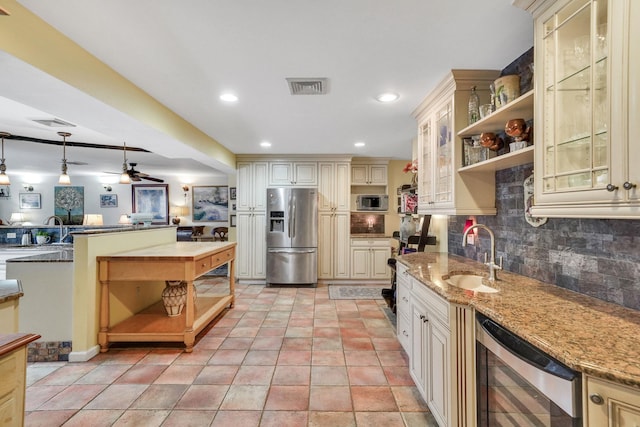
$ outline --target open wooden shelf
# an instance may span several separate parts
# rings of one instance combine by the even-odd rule
[[[478,135],[484,132],[490,132],[503,131],[508,120],[512,119],[521,118],[525,120],[529,120],[533,118],[534,91],[531,90],[508,104],[498,109],[488,116],[459,131],[457,135],[462,138]]]
[[[509,168],[516,166],[533,162],[534,152],[534,146],[530,146],[523,149],[492,158],[472,165],[462,167],[458,169],[458,173],[471,173],[496,171]]]

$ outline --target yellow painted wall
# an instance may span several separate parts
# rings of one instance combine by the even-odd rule
[[[19,298],[13,299],[0,303],[0,334],[6,334],[18,332],[19,328],[18,321],[19,323],[19,314],[18,310],[19,306]]]
[[[97,256],[106,255],[169,243],[176,241],[175,227],[164,227],[162,228],[141,229],[121,232],[86,235],[74,235],[74,276],[73,307],[73,350],[79,352],[88,351],[97,346],[97,336],[99,329],[100,284],[98,278],[98,266],[96,260]],[[145,284],[141,285],[140,296],[135,289],[135,285],[124,291],[121,285],[114,287],[115,295],[109,299],[113,304],[111,311],[112,324],[124,319],[134,313],[160,300],[160,293],[165,283]]]

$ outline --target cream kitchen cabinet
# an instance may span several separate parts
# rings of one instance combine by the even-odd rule
[[[528,8],[534,14],[535,42],[535,95],[534,134],[536,139],[535,160],[535,204],[531,210],[533,215],[555,217],[640,218],[640,170],[636,166],[640,160],[640,144],[637,137],[640,131],[640,81],[637,77],[640,73],[640,30],[640,5],[637,1],[614,0],[577,0],[543,1],[533,1]]]
[[[411,352],[411,323],[410,319],[411,307],[410,303],[412,282],[407,275],[407,267],[400,263],[396,263],[396,318],[397,324],[396,326],[397,338],[400,343],[407,354]]]
[[[236,211],[262,211],[266,212],[266,197],[268,162],[237,162],[237,197]]]
[[[351,185],[363,185],[386,186],[388,181],[388,166],[380,164],[351,164]]]
[[[316,162],[301,161],[295,162],[281,162],[273,161],[269,163],[269,186],[275,187],[280,186],[292,186],[313,187],[317,186],[318,181],[317,174],[317,170],[318,166]]]
[[[476,426],[476,412],[475,405],[466,402],[475,402],[475,354],[474,315],[473,310],[468,307],[451,304],[408,273],[406,266],[398,261],[397,268],[397,335],[399,340],[409,357],[410,373],[418,389],[440,426]],[[408,330],[408,337],[402,332]]]
[[[387,265],[387,261],[391,254],[391,248],[389,239],[385,238],[351,238],[351,279],[362,280],[374,279],[387,280],[390,278],[390,272]]]
[[[248,281],[254,280],[263,281],[266,279],[266,212],[262,211],[238,211],[236,215],[237,225],[236,223],[237,235],[236,273],[238,279]]]
[[[593,427],[606,426],[615,427],[640,426],[640,389],[626,386],[586,375],[584,377],[584,399],[585,404],[584,417],[584,423],[585,427]]]
[[[318,259],[318,278],[326,280],[329,279],[341,279],[348,280],[350,277],[350,243],[349,239],[350,227],[350,220],[348,212],[319,212],[318,217],[319,224],[318,228],[319,234]]]
[[[472,86],[476,86],[481,102],[488,101],[489,85],[499,76],[499,72],[494,70],[452,70],[445,78],[423,101],[413,113],[418,125],[418,214],[483,215],[495,215],[495,176],[491,173],[485,173],[480,176],[473,174],[459,174],[456,170],[463,165],[463,151],[462,140],[456,133],[468,126],[468,101]]]
[[[319,174],[318,185],[319,200],[318,205],[319,209],[318,220],[319,239],[318,252],[318,279],[350,279],[350,216],[349,207],[350,185],[349,181],[350,171],[350,162],[319,162],[318,167]]]
[[[238,279],[246,281],[256,280],[263,282],[266,278],[266,197],[268,162],[238,162],[237,182],[236,225],[237,234],[236,273]]]

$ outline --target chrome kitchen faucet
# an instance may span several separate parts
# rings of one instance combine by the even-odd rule
[[[488,280],[492,282],[496,281],[496,270],[503,270],[503,264],[502,257],[500,257],[500,263],[499,265],[495,263],[495,238],[494,234],[490,228],[485,225],[481,224],[475,224],[465,230],[463,236],[462,246],[465,247],[467,243],[467,237],[469,233],[476,228],[485,230],[489,233],[490,237],[490,260],[491,261],[487,262],[487,253],[484,254],[485,259],[484,264],[489,267],[489,276]]]

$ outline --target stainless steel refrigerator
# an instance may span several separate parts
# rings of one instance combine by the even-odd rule
[[[314,188],[267,188],[267,285],[317,285],[317,225],[318,221],[317,206],[318,191]]]

